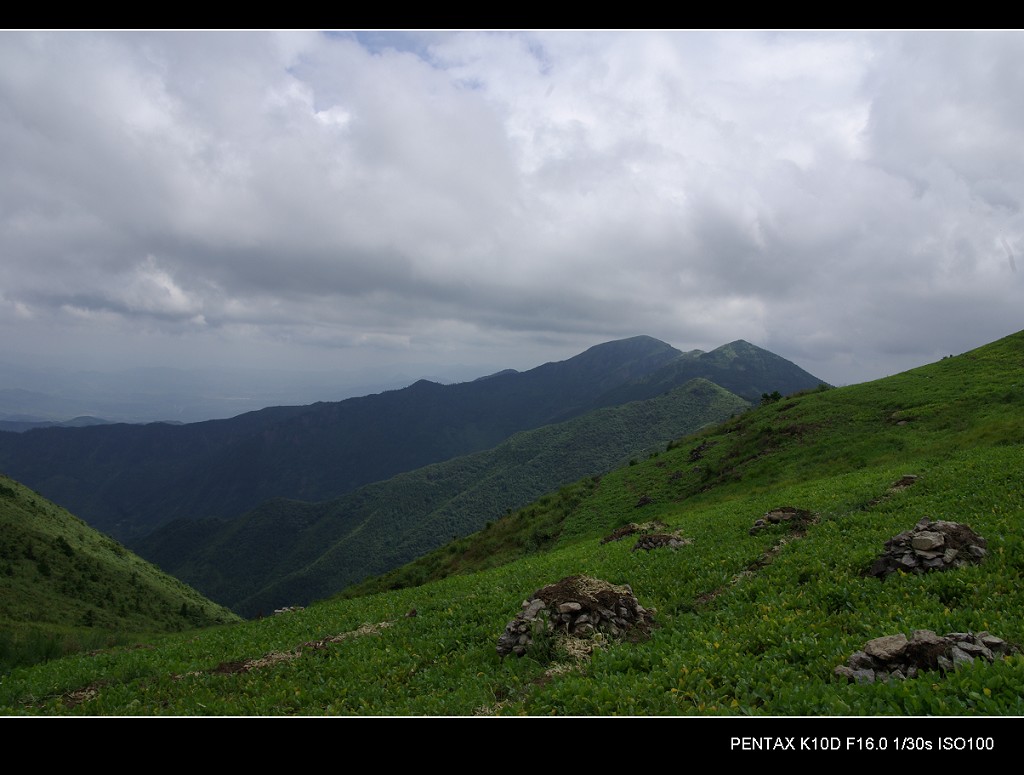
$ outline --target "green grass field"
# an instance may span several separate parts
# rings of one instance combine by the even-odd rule
[[[888,683],[850,684],[833,676],[833,669],[874,637],[917,630],[989,632],[1019,647],[1024,642],[1024,335],[1019,333],[983,348],[877,382],[786,397],[671,445],[664,451],[550,495],[364,589],[365,596],[343,596],[272,618],[160,637],[147,648],[121,647],[14,670],[0,681],[0,707],[5,714],[164,715],[525,715],[1024,716],[1024,655]],[[566,655],[498,659],[496,639],[533,591],[565,576],[580,573],[631,586],[643,606],[655,610],[656,630],[642,643],[612,643],[581,662]],[[862,575],[890,538],[927,516],[966,523],[989,542],[984,562],[943,573],[891,576],[884,581]],[[616,526],[658,519],[693,541],[682,549],[632,552],[632,541],[600,542]],[[748,528],[766,511],[786,504],[813,512],[817,520],[798,533],[783,523],[751,536]],[[905,473],[920,477],[912,487],[894,492],[889,487]]]

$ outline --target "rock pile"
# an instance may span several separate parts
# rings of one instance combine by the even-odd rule
[[[600,542],[602,545],[610,542],[622,540],[622,539],[635,534],[651,532],[652,530],[661,529],[668,527],[662,522],[657,520],[641,524],[632,523],[616,529],[610,534],[602,538]]]
[[[634,544],[632,551],[642,550],[647,551],[665,547],[673,549],[677,549],[692,543],[692,539],[684,538],[676,534],[670,534],[658,533],[643,536]]]
[[[702,459],[705,451],[715,445],[717,442],[708,440],[702,443],[690,451],[688,460],[691,462],[696,462]]]
[[[834,674],[851,682],[863,683],[914,678],[920,671],[933,670],[952,671],[962,664],[972,663],[978,658],[992,663],[997,657],[1017,652],[1016,648],[987,632],[973,633],[951,633],[941,637],[929,630],[917,630],[909,640],[903,633],[877,638],[866,643],[863,649],[854,653],[845,664],[835,668]]]
[[[654,624],[653,613],[640,606],[629,585],[616,586],[602,580],[581,575],[567,577],[538,590],[522,606],[522,610],[506,627],[497,644],[497,653],[502,657],[509,655],[523,656],[534,643],[535,638],[549,635],[566,637],[577,640],[590,640],[600,635],[613,640],[647,637]]]
[[[804,527],[813,520],[814,516],[811,512],[791,506],[784,506],[769,511],[756,521],[749,531],[750,535],[755,535],[759,532],[773,525],[785,522],[792,522],[794,527]]]
[[[968,564],[979,563],[987,553],[987,542],[967,525],[945,520],[932,521],[929,517],[924,517],[910,530],[899,534],[886,542],[884,553],[879,556],[865,575],[883,578],[897,571],[920,573],[936,570],[942,571]]]

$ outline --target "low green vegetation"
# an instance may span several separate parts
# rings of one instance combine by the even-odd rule
[[[0,476],[0,674],[15,666],[31,664],[76,652],[136,641],[141,637],[237,621],[238,617],[145,562],[108,537],[95,532],[84,523],[14,480]]]
[[[1024,715],[1024,656],[1019,654],[901,681],[858,684],[837,678],[832,671],[872,638],[898,633],[987,631],[1020,648],[1024,641],[1024,332],[968,353],[877,382],[787,396],[669,445],[598,478],[590,477],[550,494],[381,582],[377,593],[331,599],[292,613],[163,639],[155,649],[116,648],[13,671],[0,685],[0,708],[6,714],[517,715],[781,715],[785,716]],[[496,654],[496,639],[534,590],[573,573],[629,585],[658,624],[648,640],[610,644],[578,662],[556,648],[504,661]],[[966,523],[988,541],[984,562],[940,573],[893,575],[883,580],[863,575],[891,537],[910,528],[924,516]],[[617,527],[656,520],[691,541],[677,550],[632,551],[632,540],[601,542]],[[796,529],[783,522],[751,534],[752,523],[768,511],[786,505],[809,511],[815,518]],[[892,488],[907,473],[918,477],[909,487]]]

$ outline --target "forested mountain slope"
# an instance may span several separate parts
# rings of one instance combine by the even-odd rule
[[[469,534],[546,493],[582,477],[601,473],[652,448],[663,449],[667,441],[746,410],[747,402],[706,380],[696,379],[659,397],[595,411],[565,422],[517,434],[493,449],[408,472],[327,502],[313,503],[277,499],[229,522],[178,520],[158,530],[135,546],[139,553],[216,600],[248,616],[325,597],[372,574],[381,574],[450,541],[452,537]]]
[[[490,378],[451,385],[420,381],[403,389],[336,402],[293,407],[274,407],[224,420],[187,424],[107,425],[79,428],[43,428],[20,433],[0,432],[0,469],[69,509],[99,530],[129,542],[172,520],[238,516],[272,497],[316,501],[340,496],[363,485],[458,456],[489,449],[515,433],[570,419],[593,409],[651,397],[705,374],[689,369],[658,378],[656,391],[642,380],[677,361],[701,360],[652,338],[643,336],[598,345],[566,361],[545,364],[529,371],[501,373]],[[727,388],[744,397],[789,386],[814,387],[819,381],[794,365],[748,345],[711,379],[717,383],[727,371],[742,385]]]

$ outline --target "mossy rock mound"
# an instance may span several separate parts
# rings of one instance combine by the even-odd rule
[[[987,553],[987,541],[965,524],[944,520],[934,521],[925,516],[912,529],[899,534],[886,542],[884,551],[863,575],[884,578],[898,571],[905,573],[924,573],[932,571],[943,571],[969,564],[981,563]]]
[[[1016,647],[986,631],[977,633],[950,633],[942,637],[929,630],[916,630],[909,639],[902,633],[876,638],[868,642],[848,659],[847,664],[835,667],[834,674],[838,677],[857,683],[913,679],[922,671],[935,671],[950,672],[963,665],[972,664],[977,661],[990,663],[1019,651]]]
[[[657,520],[640,524],[632,522],[616,529],[610,534],[602,538],[600,542],[602,545],[610,542],[619,541],[627,537],[634,535],[647,533],[667,527],[664,522]]]
[[[647,637],[654,625],[653,613],[641,605],[628,584],[614,585],[606,581],[582,575],[574,575],[562,579],[538,590],[522,604],[522,610],[506,627],[504,633],[498,638],[497,651],[502,658],[510,654],[523,657],[540,640],[548,641],[556,636],[579,641],[599,641],[640,640]]]
[[[646,535],[637,540],[632,549],[633,552],[640,551],[650,551],[655,549],[664,548],[677,549],[690,544],[692,540],[674,533],[670,534],[666,533],[656,533],[654,534]]]
[[[802,530],[814,521],[815,515],[810,511],[793,506],[781,506],[765,513],[761,518],[757,519],[749,531],[750,535],[755,535],[763,530],[779,524],[786,524],[792,530]]]

